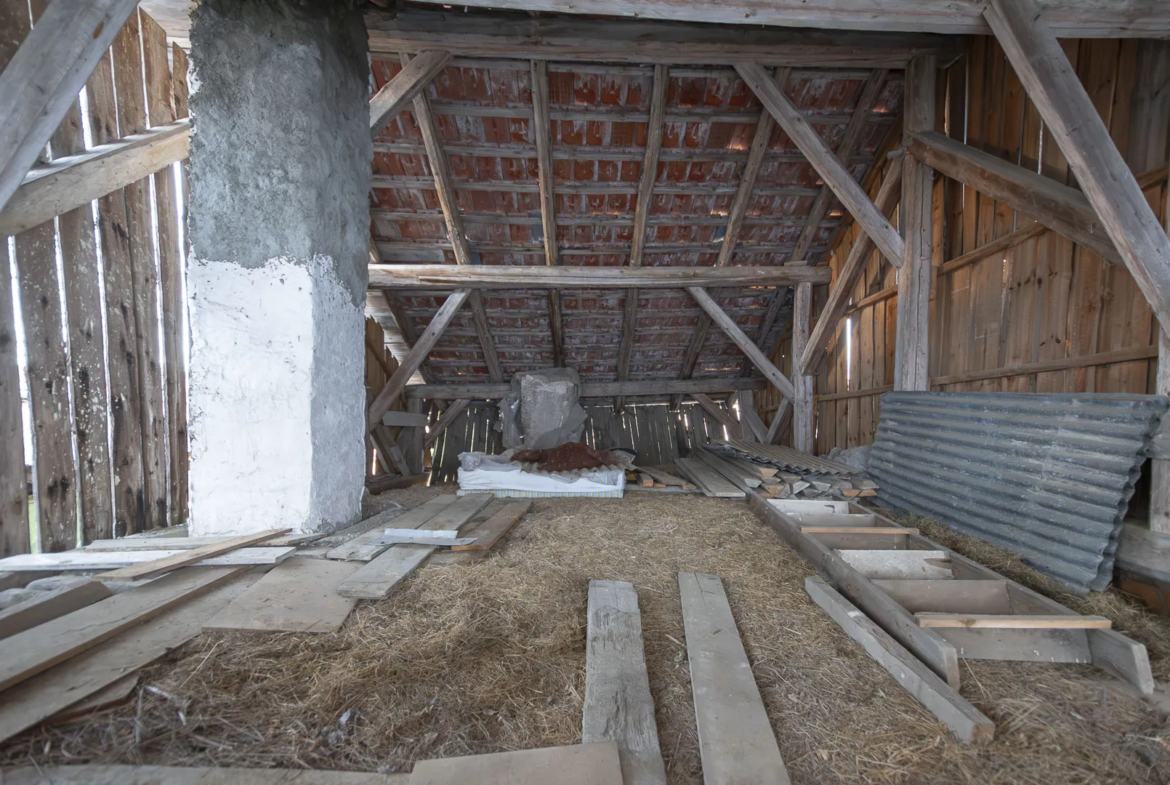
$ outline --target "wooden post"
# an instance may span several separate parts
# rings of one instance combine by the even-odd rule
[[[933,169],[912,156],[903,156],[902,210],[906,229],[905,260],[898,276],[898,298],[894,385],[895,390],[929,391],[928,360],[929,307],[931,286]],[[934,55],[920,55],[911,60],[906,71],[904,122],[907,134],[933,130],[935,114],[936,61]]]
[[[792,355],[793,359],[792,382],[795,389],[793,400],[793,446],[798,450],[810,454],[814,453],[814,443],[813,377],[804,374],[798,366],[799,359],[802,355],[809,337],[812,305],[812,284],[805,283],[796,286],[793,321],[793,340]]]
[[[1105,125],[1068,60],[1045,16],[1041,14],[1034,0],[991,0],[983,14],[1045,123],[1055,139],[1122,258],[1163,329],[1170,329],[1170,239],[1153,213],[1134,176],[1114,144]]]
[[[542,230],[547,266],[559,266],[559,248],[557,235],[551,129],[549,104],[548,63],[544,59],[531,62],[533,107],[533,134],[537,152]],[[550,329],[553,345],[553,363],[555,367],[564,367],[563,317],[561,297],[558,291],[551,289],[548,292]]]

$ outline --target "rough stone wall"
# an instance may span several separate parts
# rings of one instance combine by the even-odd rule
[[[191,533],[201,535],[234,534],[288,526],[302,532],[329,529],[353,522],[360,512],[365,456],[364,313],[368,252],[368,192],[372,150],[368,126],[368,67],[364,21],[352,3],[279,0],[206,0],[197,9],[192,29],[192,124],[188,284],[192,336],[189,405],[191,454]]]

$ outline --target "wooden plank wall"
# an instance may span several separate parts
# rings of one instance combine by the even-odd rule
[[[0,557],[34,550],[58,552],[97,539],[176,524],[186,520],[186,378],[182,300],[182,203],[170,166],[153,176],[5,241],[4,286],[0,286],[0,388],[6,419],[0,477],[4,505],[0,515]],[[186,59],[176,56],[179,76],[173,80],[164,31],[144,13],[133,13],[50,141],[42,162],[70,154],[186,116]],[[0,49],[0,66],[5,65],[47,1],[0,0],[0,17],[14,33]],[[22,376],[33,453],[24,455],[19,416],[11,420],[11,396]],[[31,499],[25,495],[26,471],[32,471]],[[15,298],[8,287],[10,273],[16,279]]]
[[[367,399],[374,395],[384,387],[393,373],[398,367],[398,363],[385,344],[385,334],[383,329],[372,317],[365,320],[365,362]],[[366,463],[367,477],[384,472],[378,464],[374,448],[367,439],[367,458]],[[397,412],[405,409],[400,397],[391,408]],[[397,438],[399,428],[390,428],[390,432]]]
[[[935,279],[932,291],[930,357],[932,390],[973,391],[1152,393],[1157,339],[1149,308],[1128,272],[1047,229],[1026,232],[1034,221],[962,185],[940,178],[935,187]],[[1127,40],[1068,40],[1061,42],[1131,169],[1143,180],[1150,203],[1159,215],[1165,215],[1166,180],[1156,172],[1167,163],[1170,126],[1170,42]],[[880,414],[880,393],[891,388],[897,301],[893,269],[874,257],[853,295],[854,307],[832,341],[825,365],[817,378],[817,452],[871,443]],[[966,54],[940,76],[937,130],[1076,187],[1075,179],[997,43],[990,37],[971,37]],[[858,231],[851,227],[834,249],[830,264],[837,274]],[[977,249],[1012,234],[1017,238],[1007,249],[981,256]]]

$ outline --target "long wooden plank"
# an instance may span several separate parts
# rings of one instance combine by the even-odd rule
[[[51,591],[37,592],[37,595],[0,612],[0,639],[6,638],[85,607],[112,596],[111,591],[101,583],[96,581],[90,581],[82,584]]]
[[[618,382],[586,382],[581,385],[581,397],[646,396],[658,396],[670,394],[716,393],[750,389],[763,389],[767,383],[764,379],[714,378],[715,379],[634,381]],[[498,399],[506,397],[511,389],[510,384],[458,383],[411,385],[406,388],[406,397],[436,400],[467,399]]]
[[[736,70],[833,191],[846,209],[896,268],[901,266],[905,251],[901,236],[869,198],[807,120],[771,79],[763,67],[755,63],[736,63]]]
[[[951,687],[839,593],[820,578],[808,578],[805,582],[805,589],[811,599],[879,664],[884,668],[909,692],[963,741],[990,741],[994,735],[994,723],[980,712]]]
[[[343,581],[354,574],[359,566],[353,563],[301,557],[289,559],[272,569],[246,591],[204,624],[204,630],[240,630],[266,632],[330,633],[339,629],[357,601],[338,595],[336,589]]]
[[[751,340],[736,323],[715,301],[704,289],[696,286],[688,286],[687,290],[700,306],[723,331],[740,349],[772,384],[788,399],[794,398],[795,390],[791,382]]]
[[[914,615],[921,627],[971,629],[1110,629],[1113,623],[1108,618],[1096,616],[1040,615],[988,614],[962,613],[919,612]]]
[[[589,583],[587,618],[585,691],[582,714],[582,742],[586,744],[609,741],[617,744],[624,785],[665,785],[667,780],[655,720],[655,711],[644,658],[641,621],[636,590],[632,584],[622,581],[594,580]]]
[[[542,785],[549,783],[560,785],[623,785],[622,776],[616,744],[602,743],[546,748],[422,761],[416,764],[408,785]]]
[[[125,21],[136,10],[137,0],[54,0],[41,15],[35,27],[0,74],[0,116],[5,118],[3,135],[0,139],[0,212],[4,209],[67,112],[99,60],[105,53]]]
[[[326,553],[326,557],[330,559],[357,561],[370,561],[389,546],[381,546],[375,543],[383,536],[384,525],[393,520],[398,528],[418,528],[454,502],[457,497],[449,493],[436,497],[408,511],[399,509],[387,510],[363,521],[360,525],[370,527],[368,531],[349,540]]]
[[[475,542],[467,545],[459,545],[451,547],[453,551],[485,551],[492,548],[529,510],[531,506],[530,501],[508,503],[498,512],[485,521],[466,532],[466,537],[475,537]]]
[[[475,265],[441,265],[383,264],[370,266],[369,285],[374,288],[419,289],[475,287],[479,289],[492,288],[677,288],[689,286],[712,287],[768,286],[792,285],[801,282],[828,283],[832,272],[826,267],[799,265],[708,267],[610,267]]]
[[[679,573],[679,583],[704,781],[707,785],[733,785],[750,782],[756,785],[788,785],[789,777],[720,580],[717,576],[692,573]]]
[[[192,549],[166,557],[104,573],[99,576],[99,580],[116,582],[142,580],[160,575],[166,572],[225,554],[247,546],[257,545],[273,538],[289,533],[291,529],[275,529],[229,539],[222,542]]]
[[[176,550],[96,551],[74,550],[55,553],[25,554],[0,560],[0,570],[12,573],[39,573],[47,571],[96,571],[120,569],[127,566],[145,564],[164,558],[189,554],[189,550]],[[239,549],[198,562],[199,567],[249,566],[277,564],[295,552],[295,547],[254,547]]]
[[[435,546],[423,545],[393,545],[343,581],[337,588],[338,595],[357,599],[380,600],[388,596],[398,585],[436,550]],[[450,505],[426,522],[428,529],[457,531],[495,498],[490,494],[469,494]]]
[[[188,601],[148,622],[128,629],[97,647],[89,650],[4,692],[4,700],[0,702],[0,743],[98,692],[137,669],[145,666],[199,634],[204,621],[247,588],[258,576],[253,571],[221,570],[204,570],[206,580],[218,573],[217,585],[199,596],[188,596]],[[156,582],[164,585],[179,576],[167,576]],[[79,614],[92,613],[97,606],[92,606]],[[135,589],[118,596],[128,596],[141,590]],[[73,621],[84,622],[87,616]]]
[[[89,607],[66,615],[0,641],[0,690],[6,689],[107,640],[128,628],[146,621],[174,606],[203,594],[237,574],[241,568],[214,568],[182,571],[101,601]]]
[[[452,60],[452,53],[444,51],[435,50],[419,54],[370,99],[370,128],[372,136],[377,136],[418,93],[427,87],[434,78]]]
[[[233,767],[175,767],[159,766],[95,765],[28,767],[4,771],[6,785],[409,785],[410,774],[391,774],[303,769],[252,769]]]
[[[744,498],[744,491],[738,488],[721,475],[695,458],[680,458],[675,461],[677,467],[689,477],[704,491],[705,495],[724,498]]]
[[[500,25],[494,37],[475,24],[479,19],[466,19],[457,29],[463,34],[453,46],[457,54],[539,56],[555,60],[702,63],[732,64],[749,58],[776,64],[806,66],[827,61],[839,64],[850,54],[861,56],[885,38],[872,32],[986,35],[989,27],[980,16],[984,4],[976,0],[861,0],[811,3],[806,0],[735,0],[721,3],[630,0],[617,5],[607,0],[577,0],[570,6],[574,14],[626,17],[605,23],[565,25],[560,18],[545,20],[547,25]],[[1159,0],[1100,0],[1089,5],[1058,0],[1040,0],[1058,36],[1075,38],[1170,37],[1170,14]],[[449,42],[447,37],[433,43],[414,25],[396,24],[382,15],[371,17],[371,46],[376,51],[429,48]],[[466,6],[556,14],[566,12],[565,0],[471,0]],[[737,29],[723,33],[722,25],[760,25],[759,39]],[[824,28],[828,34],[770,28]],[[456,26],[463,15],[454,14],[441,18]],[[904,50],[899,65],[904,65],[911,53]],[[848,30],[871,33],[858,39]],[[386,30],[392,36],[385,40],[375,31]],[[902,46],[912,47],[912,36]],[[680,25],[684,21],[703,25]]]

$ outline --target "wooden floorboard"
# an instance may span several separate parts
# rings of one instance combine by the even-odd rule
[[[52,591],[38,592],[36,596],[0,612],[0,639],[6,638],[85,607],[111,596],[112,592],[100,582],[91,581],[82,584]]]
[[[457,497],[451,494],[445,494],[434,498],[408,511],[392,510],[373,516],[362,524],[373,522],[372,529],[327,552],[326,557],[330,559],[353,561],[370,561],[391,546],[376,544],[382,538],[385,524],[393,520],[396,528],[417,528],[426,523],[449,506],[456,502]]]
[[[527,513],[531,506],[530,501],[508,503],[498,512],[486,521],[465,533],[466,537],[476,537],[475,542],[464,546],[453,546],[452,551],[465,551],[486,550],[491,548]]]
[[[288,560],[274,568],[247,591],[207,622],[205,630],[244,630],[248,631],[326,633],[338,630],[356,604],[355,600],[338,595],[337,587],[360,568],[357,563],[299,557]]]
[[[409,785],[569,785],[623,785],[617,747],[611,742],[527,750],[424,761],[417,763],[409,781]]]
[[[790,780],[721,582],[717,576],[692,573],[679,573],[679,582],[704,781],[705,785],[787,785]]]
[[[408,785],[411,775],[300,769],[263,769],[110,765],[78,765],[80,766],[28,767],[4,772],[3,785]]]
[[[666,777],[655,718],[655,709],[645,664],[641,622],[637,594],[633,585],[623,581],[595,580],[589,583],[586,648],[586,675],[582,722],[582,743],[612,741],[618,745],[624,785],[665,785]]]

